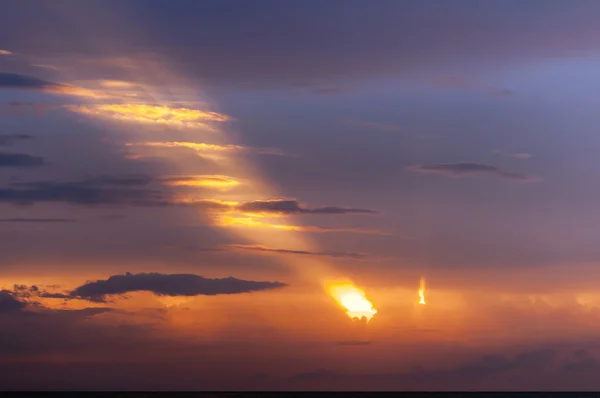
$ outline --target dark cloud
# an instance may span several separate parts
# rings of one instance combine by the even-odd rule
[[[0,290],[0,314],[8,314],[18,312],[25,308],[27,305],[27,303],[17,298],[14,293],[6,290]]]
[[[504,170],[498,167],[479,163],[457,163],[455,164],[418,165],[411,166],[410,169],[416,172],[427,173],[434,173],[456,178],[484,174],[493,175],[508,180],[519,182],[530,182],[538,180],[536,179],[525,175]]]
[[[29,89],[38,90],[56,86],[55,84],[33,77],[19,74],[11,73],[0,73],[0,88]]]
[[[285,287],[286,284],[279,282],[262,282],[242,280],[231,277],[220,279],[212,279],[192,274],[175,274],[145,273],[135,274],[127,273],[123,275],[114,275],[105,280],[100,280],[82,285],[71,292],[71,297],[80,297],[97,301],[103,300],[106,295],[116,295],[139,291],[149,291],[158,295],[177,296],[186,296],[232,294],[244,293]]]
[[[236,205],[225,202],[210,200],[201,200],[190,202],[175,200],[168,192],[161,189],[151,189],[144,187],[157,179],[141,175],[139,176],[89,178],[81,181],[65,182],[52,181],[14,182],[7,188],[0,188],[0,202],[6,202],[15,204],[28,205],[38,202],[60,202],[79,205],[122,205],[168,207],[172,206],[193,207],[216,211],[228,211],[233,210],[245,213],[257,213],[286,215],[297,214],[377,214],[375,210],[356,208],[347,208],[331,206],[312,208],[306,208],[297,201],[276,199],[251,201]]]
[[[573,352],[565,361],[563,365],[563,369],[567,371],[582,371],[597,370],[600,366],[600,362],[586,351],[585,349],[580,349]]]
[[[39,167],[45,164],[43,158],[24,154],[0,153],[0,167],[14,167],[18,168]]]
[[[77,219],[65,218],[0,218],[0,223],[68,223],[77,222]]]
[[[259,200],[250,202],[246,202],[238,206],[237,210],[250,213],[263,213],[286,214],[377,214],[375,210],[356,208],[346,208],[330,206],[315,208],[308,208],[304,207],[296,200],[278,200]]]
[[[364,259],[373,258],[374,256],[368,254],[347,252],[315,252],[299,250],[278,249],[257,245],[230,245],[230,247],[237,249],[251,251],[267,253],[283,254],[298,255],[319,256],[339,258]]]
[[[137,204],[143,205],[158,201],[163,200],[163,191],[130,188],[131,185],[139,185],[139,181],[126,179],[120,180],[100,179],[98,180],[88,180],[72,182],[43,181],[23,183],[13,183],[10,188],[0,188],[0,202],[7,202],[17,204],[32,204],[38,202],[61,202],[80,205],[114,205]],[[117,185],[116,188],[106,185]]]
[[[0,134],[0,146],[10,146],[15,144],[16,142],[21,141],[28,140],[32,139],[32,136],[27,134]]]

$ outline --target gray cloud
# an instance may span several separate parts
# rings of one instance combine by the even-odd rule
[[[20,311],[27,306],[27,303],[15,297],[14,293],[6,290],[0,290],[0,314],[14,313]]]
[[[248,212],[284,214],[377,214],[375,210],[356,208],[345,208],[332,206],[328,206],[316,208],[309,208],[303,207],[297,200],[260,200],[249,202],[245,202],[237,207],[238,210],[244,212]]]
[[[16,142],[21,141],[28,140],[32,139],[32,136],[27,134],[0,134],[0,146],[10,146],[15,144]]]
[[[580,349],[575,351],[567,358],[565,360],[563,364],[563,369],[567,371],[580,371],[597,370],[600,366],[600,361],[592,356],[585,349]]]
[[[70,223],[78,221],[77,219],[65,218],[0,218],[0,223]]]
[[[25,89],[43,89],[56,86],[56,84],[49,82],[30,76],[12,73],[0,73],[0,88]]]
[[[149,291],[158,295],[179,296],[214,295],[227,294],[237,294],[279,288],[288,286],[284,283],[279,282],[253,281],[242,280],[231,277],[220,279],[212,279],[192,274],[174,274],[146,273],[135,274],[127,273],[123,275],[114,275],[105,280],[101,280],[87,283],[73,290],[70,296],[102,301],[108,295],[116,295],[139,291]]]
[[[422,173],[434,173],[457,178],[483,174],[492,175],[508,180],[519,182],[530,182],[537,181],[536,178],[521,174],[508,171],[495,166],[477,163],[458,163],[454,164],[417,165],[410,166],[410,170]]]
[[[39,167],[45,164],[44,160],[40,157],[33,156],[25,154],[0,153],[0,167],[13,167],[20,168]]]
[[[295,250],[281,249],[271,248],[259,245],[229,245],[229,247],[236,249],[266,253],[284,254],[297,255],[318,256],[340,258],[363,259],[373,258],[374,256],[367,254],[362,253],[344,252],[315,252],[299,250]]]

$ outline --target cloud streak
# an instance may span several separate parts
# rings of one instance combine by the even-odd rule
[[[233,245],[229,245],[230,248],[246,251],[256,252],[266,254],[302,255],[307,256],[334,257],[332,258],[347,258],[360,260],[374,258],[372,255],[362,253],[344,252],[316,252],[300,250],[270,248],[262,245],[247,245],[235,244]]]
[[[19,168],[25,168],[40,167],[45,164],[43,158],[29,155],[25,154],[5,153],[0,153],[0,168],[6,168],[10,167]]]
[[[438,174],[453,178],[459,178],[480,175],[492,175],[507,180],[518,182],[533,182],[538,181],[538,179],[530,176],[508,171],[498,167],[479,163],[456,163],[454,164],[415,165],[410,167],[411,171],[422,173]]]
[[[96,301],[104,301],[107,295],[120,295],[133,292],[146,291],[159,295],[170,296],[186,296],[236,294],[268,290],[285,287],[286,283],[259,281],[250,281],[238,279],[231,277],[220,279],[212,279],[192,274],[173,274],[145,273],[135,274],[127,273],[123,275],[114,275],[105,280],[99,280],[87,283],[75,289],[70,293],[70,297],[78,297]]]

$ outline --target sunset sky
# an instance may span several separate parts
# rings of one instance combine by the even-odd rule
[[[600,389],[600,26],[600,0],[297,0],[101,0],[6,0],[1,4],[0,45],[0,389],[181,390],[575,390]]]

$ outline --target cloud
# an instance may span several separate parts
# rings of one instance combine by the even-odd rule
[[[37,116],[44,116],[45,112],[56,107],[57,106],[49,104],[32,102],[16,101],[9,101],[2,104],[7,105],[9,114],[21,114],[21,112],[27,109],[32,109]]]
[[[151,189],[146,186],[156,179],[142,175],[134,176],[114,177],[104,176],[71,182],[46,181],[24,182],[14,182],[7,188],[0,188],[0,202],[5,202],[21,205],[29,205],[39,202],[59,202],[86,206],[103,205],[124,205],[146,207],[182,207],[199,208],[218,213],[229,212],[237,212],[249,215],[283,215],[320,214],[324,215],[359,214],[377,214],[375,210],[356,208],[348,208],[331,206],[312,208],[305,207],[295,200],[275,199],[260,200],[247,202],[238,202],[209,199],[192,200],[180,197],[158,189]]]
[[[563,370],[570,371],[582,371],[597,370],[600,366],[600,362],[586,351],[585,349],[580,349],[573,352],[570,356],[566,358],[563,364]]]
[[[93,116],[124,121],[144,123],[154,123],[187,127],[199,127],[211,129],[207,122],[224,122],[230,120],[228,116],[219,113],[193,109],[154,105],[142,104],[99,104],[97,105],[64,105],[65,108],[71,111]]]
[[[33,90],[55,94],[62,94],[94,98],[102,98],[106,97],[104,94],[96,92],[79,87],[67,84],[56,83],[50,82],[30,76],[12,73],[0,73],[0,88],[29,90]]]
[[[0,88],[19,89],[28,89],[39,90],[55,86],[55,84],[34,77],[23,75],[11,73],[0,73]]]
[[[27,303],[16,298],[12,292],[5,290],[0,290],[0,314],[8,314],[18,312],[25,308],[27,305]]]
[[[5,167],[27,168],[34,167],[39,167],[45,164],[43,158],[24,154],[0,153],[0,168]]]
[[[235,249],[258,252],[268,254],[282,254],[297,255],[318,256],[339,258],[343,258],[360,259],[358,260],[373,258],[374,256],[368,254],[347,252],[316,252],[300,250],[279,249],[266,247],[261,245],[249,245],[233,244],[228,246]]]
[[[0,55],[12,55],[12,52],[11,52],[7,50],[0,49]]]
[[[70,223],[78,221],[77,219],[65,218],[0,218],[0,223]]]
[[[200,156],[208,158],[220,158],[220,154],[224,154],[238,152],[248,152],[265,155],[285,156],[285,155],[281,150],[274,148],[258,148],[246,147],[232,144],[224,145],[211,144],[195,142],[175,141],[166,141],[162,142],[149,142],[127,143],[124,145],[129,146],[138,146],[170,148],[185,148],[193,150]]]
[[[237,206],[235,210],[248,214],[277,214],[281,215],[304,214],[377,214],[378,212],[370,209],[354,208],[348,208],[329,206],[314,208],[307,208],[303,206],[296,200],[274,199],[268,200],[260,200],[245,202]]]
[[[237,226],[261,228],[270,228],[300,232],[317,233],[355,233],[362,234],[385,235],[390,235],[387,232],[372,228],[352,227],[326,227],[322,226],[300,225],[275,224],[269,222],[259,221],[251,217],[244,217],[222,216],[217,221],[220,226]]]
[[[129,204],[148,205],[164,199],[161,191],[145,189],[132,189],[130,184],[139,184],[141,180],[129,179],[117,180],[102,179],[96,180],[89,180],[69,182],[44,181],[24,183],[13,183],[10,188],[0,188],[0,202],[7,202],[15,204],[32,204],[38,202],[60,202],[81,205],[120,205]],[[111,183],[117,183],[117,187],[103,186]]]
[[[232,188],[241,184],[240,182],[230,177],[217,175],[213,176],[209,175],[201,175],[199,176],[183,176],[163,177],[158,179],[159,182],[168,186],[182,186],[197,187],[219,189],[223,190]]]
[[[175,296],[190,296],[207,295],[236,294],[280,288],[288,285],[278,282],[252,281],[242,280],[231,277],[220,279],[212,279],[192,274],[174,274],[146,273],[135,274],[127,273],[123,275],[114,275],[105,280],[101,280],[87,283],[73,290],[70,295],[74,297],[79,297],[99,301],[104,300],[106,295],[116,295],[140,291],[148,291],[158,295]]]
[[[413,171],[423,173],[432,173],[444,175],[450,177],[457,178],[469,176],[485,174],[492,175],[508,180],[519,182],[531,182],[539,180],[529,176],[507,171],[497,167],[489,165],[476,163],[457,163],[455,164],[418,165],[411,166],[410,169]]]
[[[343,122],[346,124],[354,125],[383,131],[388,132],[393,132],[399,130],[399,126],[393,124],[389,124],[377,122],[358,120],[344,120]]]
[[[0,134],[0,146],[11,146],[20,141],[28,140],[32,139],[32,136],[27,134]]]
[[[516,159],[525,160],[532,158],[532,155],[528,153],[522,152],[511,153],[507,153],[497,150],[496,150],[492,152],[494,153],[503,156]]]

